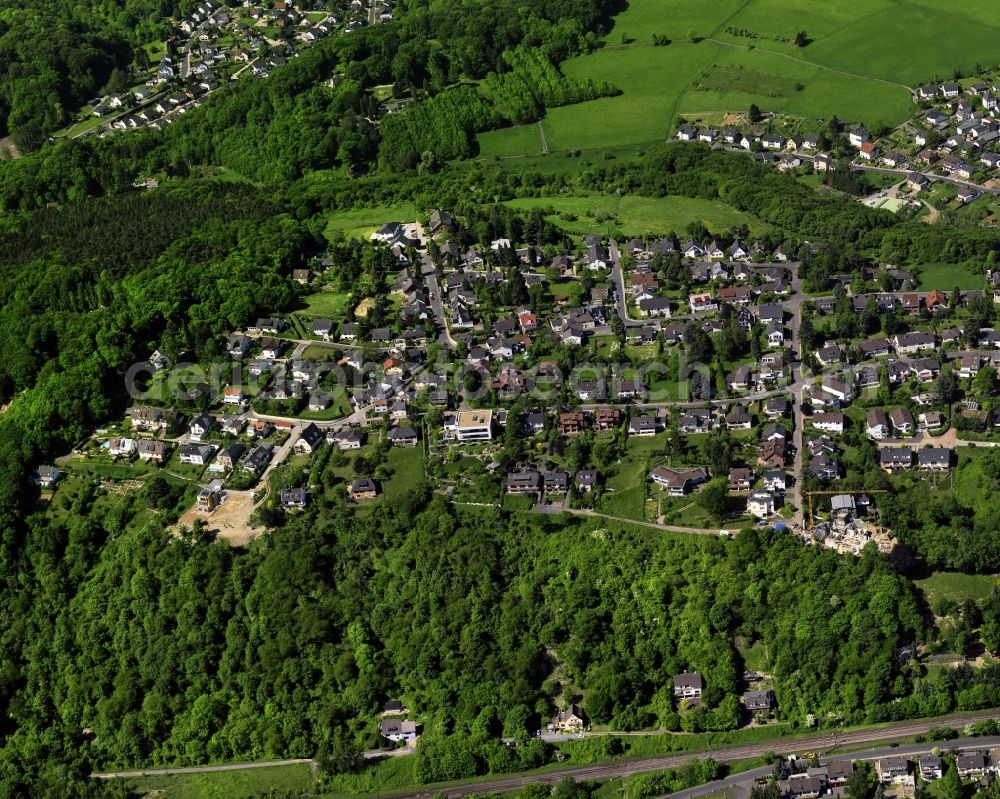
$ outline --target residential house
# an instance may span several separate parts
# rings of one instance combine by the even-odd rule
[[[908,409],[904,408],[894,408],[889,415],[889,419],[892,425],[894,432],[898,435],[911,435],[914,431],[914,421],[912,415]]]
[[[317,318],[312,321],[312,334],[328,342],[332,337],[334,324],[332,320],[328,319]]]
[[[240,468],[250,473],[259,475],[267,466],[271,459],[271,454],[274,449],[272,445],[265,441],[258,444],[254,444],[240,462]]]
[[[599,483],[599,472],[594,469],[586,469],[577,471],[575,478],[575,484],[578,490],[582,492],[588,492],[593,490]]]
[[[665,467],[656,467],[650,474],[650,478],[659,485],[667,489],[670,495],[677,496],[682,496],[696,486],[708,480],[708,474],[706,470],[700,467],[684,469],[676,469]]]
[[[774,696],[772,691],[768,689],[762,690],[754,690],[745,692],[743,698],[743,704],[748,711],[753,714],[769,714],[774,706]]]
[[[951,463],[951,450],[944,447],[926,447],[917,451],[918,468],[924,471],[949,471]]]
[[[812,777],[807,774],[794,774],[788,780],[778,780],[778,790],[783,799],[816,799],[824,792],[824,781],[819,777]]]
[[[216,472],[225,472],[233,469],[238,462],[245,449],[244,444],[235,442],[220,449],[216,455],[215,459],[209,467],[209,471]]]
[[[689,306],[692,313],[698,313],[714,311],[718,309],[718,305],[711,295],[706,293],[692,294],[689,298]]]
[[[737,366],[727,378],[727,386],[732,391],[737,391],[746,390],[749,386],[752,378],[752,374],[749,366],[742,364]]]
[[[380,721],[379,728],[381,736],[393,742],[409,741],[415,741],[418,737],[418,727],[417,722],[403,719],[393,718],[385,718]]]
[[[293,487],[291,488],[282,488],[279,493],[279,499],[281,507],[285,510],[300,510],[305,508],[308,502],[308,490],[304,487]]]
[[[770,418],[778,418],[787,416],[789,408],[789,403],[786,397],[772,397],[764,400],[763,411],[764,415]]]
[[[881,468],[885,471],[890,473],[911,468],[913,459],[913,452],[910,446],[902,446],[900,447],[890,447],[879,450],[879,463]]]
[[[747,409],[742,406],[737,405],[725,416],[726,425],[728,430],[749,430],[752,426],[752,418]]]
[[[130,416],[133,428],[140,431],[151,432],[162,430],[166,430],[169,425],[169,421],[165,412],[159,409],[148,407],[134,407]]]
[[[558,428],[561,435],[571,435],[582,432],[587,427],[585,413],[577,411],[568,411],[559,413]]]
[[[392,445],[411,447],[417,445],[418,437],[416,430],[408,426],[400,426],[392,429],[387,433],[387,438]]]
[[[315,423],[309,423],[302,431],[294,446],[294,450],[300,454],[308,454],[316,451],[324,440],[324,434]]]
[[[206,414],[199,414],[192,422],[190,426],[190,440],[194,442],[198,442],[202,441],[204,437],[208,435],[213,425],[213,421],[212,417]]]
[[[113,438],[108,440],[108,454],[113,457],[120,457],[118,456],[131,457],[136,451],[137,443],[134,439],[128,438]]]
[[[859,148],[870,139],[870,132],[863,126],[859,125],[849,132],[849,141],[852,146]]]
[[[836,461],[829,455],[824,454],[814,455],[810,461],[809,470],[812,475],[822,481],[829,481],[835,479],[839,476],[839,468]]]
[[[628,430],[629,436],[645,437],[655,435],[657,431],[657,421],[655,416],[646,415],[632,417],[629,422],[629,426]]]
[[[180,463],[193,465],[204,466],[210,461],[215,449],[212,445],[204,444],[188,444],[181,447],[179,454],[179,459]]]
[[[493,434],[493,410],[485,410],[461,411],[455,415],[455,424],[454,435],[456,440],[463,443],[468,442],[479,442],[492,440]]]
[[[961,779],[978,778],[984,776],[989,768],[989,763],[987,758],[982,752],[962,752],[957,755],[955,765],[958,775]]]
[[[669,299],[662,297],[652,297],[639,300],[638,306],[641,315],[645,317],[654,317],[669,318],[671,314],[671,303]]]
[[[729,470],[728,481],[728,487],[730,491],[749,491],[753,483],[753,474],[752,470],[746,467],[734,467]]]
[[[785,438],[774,438],[765,441],[758,455],[758,465],[779,468],[784,467],[788,456],[788,446]]]
[[[544,490],[548,494],[563,494],[568,490],[569,484],[569,476],[565,471],[558,469],[542,471],[542,481]]]
[[[888,437],[890,432],[889,421],[887,416],[883,410],[873,409],[868,411],[866,418],[866,428],[868,435],[874,439],[883,439]]]
[[[685,672],[673,676],[673,691],[675,698],[688,699],[700,699],[704,686],[702,675],[697,672]]]
[[[919,757],[917,763],[918,769],[921,779],[928,782],[940,778],[943,774],[943,762],[940,756],[932,754],[926,754]]]
[[[580,732],[587,728],[587,718],[582,708],[574,704],[570,704],[567,708],[559,711],[550,724],[551,731],[569,733]]]
[[[55,466],[48,464],[44,464],[37,467],[33,474],[33,482],[37,485],[44,488],[48,488],[57,483],[61,475],[60,470]]]
[[[377,496],[378,490],[378,484],[372,478],[355,478],[350,484],[348,488],[348,494],[349,498],[355,501],[373,499]]]
[[[918,418],[918,425],[921,430],[929,431],[933,431],[942,429],[944,425],[944,418],[941,412],[935,411],[928,411],[930,412],[921,413]]]
[[[916,331],[912,333],[901,333],[895,336],[893,340],[897,352],[901,355],[907,355],[924,350],[933,350],[937,345],[937,340],[932,333],[925,333],[920,331]]]
[[[137,450],[140,460],[161,463],[165,460],[166,446],[164,442],[143,439],[138,441],[137,446]]]
[[[508,494],[532,494],[540,492],[542,484],[542,478],[540,473],[533,469],[523,469],[508,474],[505,483],[505,489]]]
[[[595,431],[600,431],[614,429],[620,424],[621,418],[621,411],[613,408],[601,408],[594,411],[594,418],[593,427]]]
[[[784,471],[779,469],[771,469],[763,472],[762,478],[766,491],[782,493],[786,490],[786,475]]]
[[[775,510],[774,503],[774,497],[770,492],[764,491],[755,491],[749,495],[747,503],[747,512],[757,518],[767,518],[773,515]]]
[[[825,432],[839,434],[843,433],[845,415],[841,412],[829,412],[827,413],[815,413],[810,419],[814,427]]]
[[[203,512],[210,512],[221,504],[223,492],[223,485],[221,480],[212,480],[206,487],[202,488],[198,495],[196,505],[198,511]]]

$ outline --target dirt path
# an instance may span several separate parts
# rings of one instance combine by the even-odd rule
[[[10,157],[15,159],[20,157],[20,153],[10,137],[6,137],[0,138],[0,155],[7,153]]]

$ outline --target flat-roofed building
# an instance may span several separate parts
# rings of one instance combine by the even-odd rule
[[[492,428],[493,410],[474,410],[457,412],[455,426],[455,436],[458,441],[463,442],[488,441],[493,437]]]

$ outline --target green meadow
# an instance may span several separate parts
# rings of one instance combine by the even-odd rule
[[[546,217],[569,233],[585,233],[599,230],[622,236],[639,236],[644,234],[673,232],[682,235],[690,222],[702,222],[712,231],[724,231],[745,223],[756,233],[761,232],[759,222],[721,202],[676,196],[653,198],[630,195],[619,197],[597,194],[515,199],[505,204],[520,209],[540,208],[555,211]]]
[[[375,206],[366,208],[337,211],[330,216],[324,231],[326,238],[330,240],[339,235],[348,238],[367,238],[387,221],[412,222],[417,216],[417,210],[413,204],[402,204],[391,206]]]
[[[718,125],[726,114],[744,114],[752,102],[807,129],[834,115],[849,121],[895,125],[914,112],[909,89],[930,80],[950,78],[957,67],[967,73],[978,65],[993,65],[1000,20],[986,4],[963,0],[943,7],[928,0],[875,0],[861,9],[852,0],[834,0],[821,6],[801,0],[723,0],[709,4],[692,0],[631,0],[598,51],[566,61],[561,67],[568,77],[608,80],[623,90],[621,95],[548,110],[543,124],[549,151],[555,156],[573,150],[596,153],[649,145],[671,135],[679,116]],[[490,132],[479,136],[480,158],[526,156],[541,152],[537,124]],[[800,28],[812,41],[800,49],[791,43]],[[671,44],[652,46],[653,35],[666,36]],[[551,159],[535,162],[546,169],[560,165]]]

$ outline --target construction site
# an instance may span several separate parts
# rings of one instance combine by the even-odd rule
[[[869,542],[874,541],[882,553],[889,553],[896,543],[889,529],[880,525],[880,515],[873,494],[886,493],[882,490],[866,491],[819,491],[807,492],[808,510],[802,534],[807,543],[825,546],[840,553],[858,555]],[[814,513],[814,495],[830,495],[830,511],[828,518],[821,518]]]

